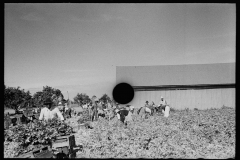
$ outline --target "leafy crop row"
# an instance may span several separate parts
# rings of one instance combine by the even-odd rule
[[[214,109],[212,110],[207,110],[201,111],[197,110],[191,111],[179,111],[173,112],[167,119],[161,115],[150,116],[148,119],[143,119],[136,115],[133,116],[133,122],[128,123],[127,128],[115,118],[110,121],[103,119],[99,119],[99,121],[94,124],[94,130],[80,130],[76,135],[76,143],[83,145],[83,151],[78,152],[78,157],[93,158],[233,158],[235,155],[235,109]]]
[[[47,122],[39,122],[37,121],[34,123],[23,124],[14,126],[9,129],[4,131],[4,154],[5,156],[10,155],[13,157],[15,157],[19,155],[33,150],[44,146],[51,145],[52,140],[56,139],[57,136],[60,136],[62,131],[66,134],[71,133],[72,133],[72,127],[71,127],[64,123],[61,123],[58,119],[54,119]]]
[[[123,125],[116,117],[109,121],[103,118],[99,118],[97,122],[92,122],[93,129],[86,129],[82,128],[75,133],[76,145],[82,145],[83,149],[77,153],[77,158],[235,158],[235,109],[227,108],[223,108],[221,109],[199,110],[187,110],[170,112],[170,116],[166,118],[159,114],[153,116],[149,116],[145,119],[135,114],[132,115],[133,122],[128,122],[127,126]],[[21,125],[17,126],[5,131],[4,154],[5,157],[13,157],[20,153],[30,150],[38,145],[47,145],[50,143],[49,139],[53,139],[59,134],[58,132],[61,127],[66,127],[65,130],[70,133],[73,129],[65,124],[64,125],[57,121],[46,124],[35,123],[33,127]],[[76,117],[68,120],[69,125],[76,125],[78,119]],[[19,151],[14,155],[14,150]],[[84,116],[82,120],[85,120]]]

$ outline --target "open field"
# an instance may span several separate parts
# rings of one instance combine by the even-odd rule
[[[115,118],[110,121],[102,119],[97,122],[93,122],[94,129],[80,129],[75,135],[77,144],[83,144],[83,151],[79,151],[76,156],[79,158],[146,158],[235,158],[235,109],[227,109],[218,109],[199,111],[181,111],[171,112],[170,116],[166,119],[161,115],[156,115],[143,120],[136,116],[133,117],[134,121],[125,127]]]
[[[170,116],[166,119],[162,114],[151,116],[146,119],[141,119],[139,116],[133,115],[133,121],[126,127],[115,118],[109,121],[104,119],[100,119],[96,122],[92,122],[93,129],[81,129],[74,133],[76,141],[76,145],[82,145],[83,149],[77,152],[77,158],[235,158],[235,109],[227,108],[222,109],[179,111],[174,111],[170,112]],[[14,142],[10,142],[13,144],[8,143],[4,143],[4,157],[11,157],[11,155],[7,155],[10,149],[13,151],[17,144],[13,145]],[[76,126],[78,117],[74,117],[65,121],[71,126]]]

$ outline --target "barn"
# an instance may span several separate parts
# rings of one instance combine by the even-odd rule
[[[161,96],[163,96],[167,102],[172,108],[179,109],[183,109],[187,108],[192,109],[196,108],[201,109],[217,108],[221,108],[223,105],[229,107],[235,107],[235,63],[215,63],[213,64],[197,64],[175,65],[168,65],[146,66],[116,66],[116,84],[120,83],[125,82],[133,86],[135,95],[133,100],[128,104],[130,104],[138,108],[144,105],[145,101],[153,102],[158,105]]]

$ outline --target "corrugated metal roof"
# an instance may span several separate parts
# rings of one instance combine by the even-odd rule
[[[224,84],[235,83],[235,63],[216,63],[212,64],[198,64],[176,65],[169,65],[147,66],[116,66],[116,83],[126,82],[133,86],[147,86],[170,85],[185,85],[208,84]]]

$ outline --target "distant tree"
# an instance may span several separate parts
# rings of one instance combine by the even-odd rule
[[[32,103],[32,96],[31,96],[29,91],[25,92],[23,88],[22,91],[19,86],[17,88],[13,87],[6,87],[4,84],[4,105],[5,107],[17,110],[19,108],[25,108],[31,105]]]
[[[64,100],[64,96],[63,95],[59,89],[55,89],[51,87],[47,86],[42,88],[44,89],[43,90],[35,93],[33,96],[33,98],[34,104],[38,106],[43,104],[43,103],[47,98],[51,98],[54,104],[57,105],[59,101],[60,101]]]
[[[79,92],[74,98],[74,102],[80,105],[82,105],[84,103],[89,103],[91,100],[87,94],[83,93],[79,94]]]
[[[102,102],[107,103],[108,101],[111,102],[111,98],[106,94],[105,94],[98,100],[104,101]]]

